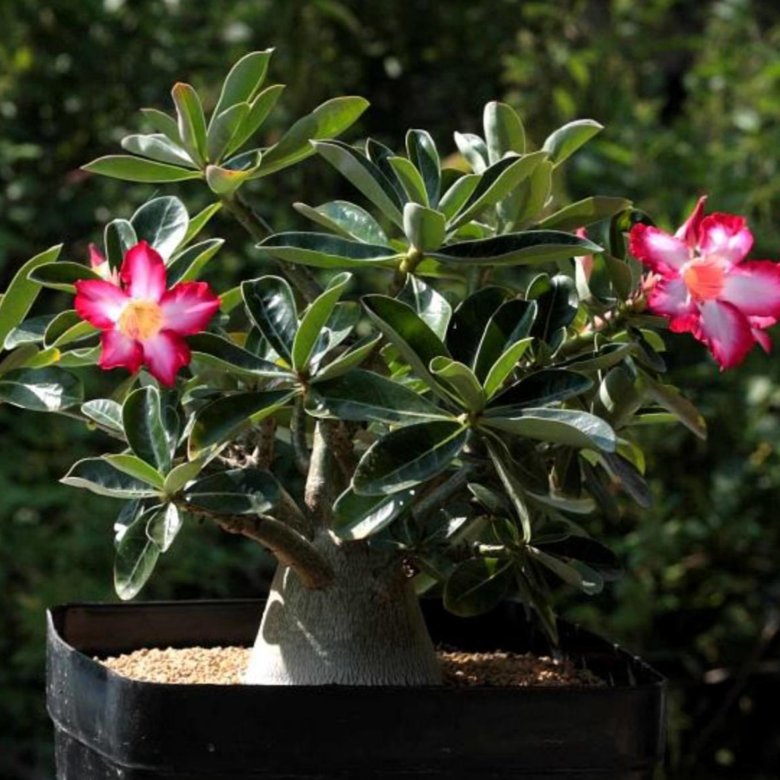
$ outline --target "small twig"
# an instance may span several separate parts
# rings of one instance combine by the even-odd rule
[[[326,443],[347,481],[351,480],[357,464],[354,452],[352,439],[343,421],[325,420],[322,426],[322,433]]]
[[[257,427],[257,444],[256,448],[257,454],[256,459],[258,468],[267,470],[271,468],[275,455],[275,446],[276,420],[274,416],[269,416],[259,423]]]
[[[273,228],[237,193],[234,197],[222,197],[221,201],[225,210],[229,213],[240,223],[253,239],[259,242],[266,238],[273,233]],[[308,302],[315,300],[322,292],[321,286],[307,269],[291,264],[275,261],[277,266],[286,279],[293,285]]]
[[[315,424],[313,443],[309,469],[306,481],[304,501],[312,516],[318,520],[322,527],[327,527],[330,521],[332,505],[345,483],[333,453],[330,451],[323,432],[324,421],[320,420]]]
[[[299,472],[303,476],[307,476],[310,468],[310,460],[306,435],[306,428],[307,416],[305,412],[303,399],[299,397],[296,401],[292,411],[291,426],[291,438],[293,446],[294,456],[296,466]]]

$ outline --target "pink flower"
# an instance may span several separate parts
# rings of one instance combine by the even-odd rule
[[[101,338],[102,349],[99,364],[103,370],[123,366],[135,373],[144,364],[153,376],[165,385],[173,386],[177,372],[190,363],[191,353],[183,337],[203,331],[221,303],[205,282],[181,282],[166,290],[166,270],[161,256],[145,242],[141,241],[126,252],[117,282],[106,280],[81,280],[76,282],[75,309],[81,317],[103,331]],[[92,252],[93,263],[96,258]]]
[[[648,307],[651,312],[667,317],[672,332],[689,332],[706,344],[723,370],[738,365],[757,342],[767,353],[771,347],[770,338],[762,331],[780,319],[780,264],[765,260],[744,261],[754,241],[743,217],[720,213],[704,215],[705,197],[701,197],[687,221],[673,235],[643,224],[634,225],[629,235],[631,252],[659,277],[648,294]]]
[[[114,284],[119,285],[119,276],[117,270],[112,270],[106,258],[94,243],[89,243],[90,263],[92,270],[104,279]]]

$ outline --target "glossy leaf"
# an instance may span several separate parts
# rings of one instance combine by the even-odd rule
[[[146,525],[146,536],[164,553],[169,549],[183,525],[183,517],[175,504],[170,503],[151,517]]]
[[[544,151],[548,153],[551,161],[557,166],[603,129],[602,125],[594,120],[585,119],[571,122],[558,129],[547,138],[543,146]]]
[[[420,173],[411,161],[404,157],[396,156],[388,158],[388,163],[392,168],[395,175],[401,183],[403,188],[404,201],[410,201],[424,206],[428,206],[428,196],[423,179]]]
[[[194,479],[201,472],[205,465],[206,459],[196,459],[191,461],[187,460],[177,465],[165,476],[164,483],[164,493],[168,496],[172,496],[176,494],[186,485]]]
[[[521,183],[515,192],[513,213],[508,215],[508,226],[510,230],[515,230],[519,227],[523,227],[533,222],[547,205],[552,189],[552,175],[554,167],[552,162],[545,160],[537,166],[528,179]]]
[[[449,187],[440,200],[438,208],[445,216],[449,221],[460,210],[473,194],[482,177],[478,174],[468,174],[459,178]]]
[[[574,282],[570,277],[561,274],[547,279],[535,289],[529,286],[528,296],[536,299],[538,307],[538,313],[530,334],[546,341],[550,341],[552,337],[559,329],[568,327],[573,321],[577,313],[579,302]]]
[[[529,336],[537,314],[537,306],[535,302],[516,299],[511,299],[498,307],[485,326],[473,363],[476,374],[480,381],[484,381],[490,370],[508,346]]]
[[[170,196],[163,196],[151,200],[141,206],[133,215],[130,221],[139,241],[144,240],[161,255],[163,259],[167,261],[185,237],[189,223],[189,217],[185,206],[178,198]]]
[[[189,484],[182,495],[187,504],[197,510],[207,513],[237,515],[256,515],[270,513],[279,500],[280,490],[279,484],[270,472],[252,468],[239,468],[225,471],[203,477]]]
[[[322,294],[310,304],[303,316],[294,338],[292,349],[292,365],[298,371],[303,370],[307,367],[318,340],[339,299],[353,276],[348,273],[340,273],[333,277]]]
[[[173,117],[155,108],[142,108],[141,112],[154,129],[178,146],[181,146],[182,142],[179,134],[177,122]]]
[[[361,540],[379,532],[391,524],[393,520],[405,511],[410,505],[417,491],[414,488],[384,496],[368,496],[358,495],[350,488],[340,495],[333,507],[334,521],[333,530],[336,535],[345,540]]]
[[[122,405],[113,400],[109,399],[95,399],[83,403],[81,407],[81,412],[95,422],[104,427],[117,432],[123,432],[122,409]]]
[[[0,401],[24,409],[45,412],[58,412],[79,405],[83,402],[83,388],[80,381],[73,375],[55,365],[42,368],[20,368],[8,371],[0,375]]]
[[[590,241],[565,232],[536,230],[517,233],[512,233],[489,238],[462,242],[443,247],[429,254],[433,257],[448,262],[460,265],[532,265],[600,252],[602,248]]]
[[[203,332],[188,338],[188,342],[193,353],[193,357],[207,365],[222,369],[232,370],[261,377],[273,378],[290,377],[289,373],[281,367],[254,354],[242,348],[225,338],[212,333]]]
[[[212,116],[212,127],[216,116],[239,103],[251,101],[255,96],[262,85],[266,75],[270,59],[274,50],[270,48],[265,50],[250,52],[239,59],[232,67],[223,83],[219,98]]]
[[[507,291],[502,288],[491,286],[486,286],[465,298],[455,310],[448,329],[446,343],[450,346],[454,358],[468,365],[472,365],[475,358],[487,324],[490,319],[507,298]]]
[[[139,241],[132,225],[128,220],[120,219],[114,219],[105,226],[104,233],[104,245],[106,258],[112,270],[120,270],[126,252]]]
[[[344,201],[333,201],[314,208],[300,202],[292,204],[295,209],[309,219],[343,237],[353,239],[365,243],[384,246],[388,246],[388,239],[383,229],[369,213],[357,205]]]
[[[109,155],[97,159],[83,166],[82,170],[126,181],[145,183],[166,183],[201,178],[200,171],[171,165],[128,155]]]
[[[298,327],[297,310],[293,293],[289,285],[284,279],[274,276],[267,276],[254,280],[246,281],[241,284],[242,295],[251,319],[273,348],[288,364],[292,364],[292,352],[295,338]]]
[[[274,257],[283,260],[311,266],[332,269],[360,268],[373,264],[385,264],[398,258],[399,254],[393,249],[387,246],[367,244],[323,233],[289,232],[272,235],[257,246]]]
[[[123,528],[117,539],[114,568],[114,589],[121,600],[131,600],[142,588],[152,574],[160,554],[160,547],[147,536],[147,526],[159,514],[165,512],[165,508],[155,507],[135,518],[133,522]]]
[[[585,564],[575,560],[564,561],[541,550],[534,548],[529,548],[529,553],[538,561],[568,584],[578,588],[589,595],[595,595],[603,590],[603,578],[594,570]]]
[[[272,85],[261,91],[250,103],[250,108],[232,139],[225,150],[224,155],[228,156],[243,146],[263,124],[268,116],[275,106],[281,94],[285,90],[285,85]]]
[[[266,175],[298,162],[314,154],[315,149],[310,142],[326,138],[334,138],[350,127],[364,112],[369,104],[363,97],[346,96],[329,100],[317,107],[309,114],[298,120],[283,136],[278,143],[268,149],[264,156],[260,174]]]
[[[28,279],[42,286],[67,292],[74,292],[74,282],[81,280],[98,280],[102,278],[88,266],[73,262],[63,261],[41,264],[29,273]]]
[[[179,251],[185,246],[191,243],[200,233],[213,216],[220,210],[222,205],[219,201],[207,206],[190,219],[186,232],[178,247]]]
[[[522,540],[526,543],[531,542],[532,534],[531,520],[526,501],[526,492],[516,475],[516,470],[511,455],[504,444],[500,442],[486,440],[485,441],[490,459],[504,489],[512,505],[523,532]]]
[[[489,164],[489,155],[487,147],[484,140],[475,134],[454,132],[454,138],[457,148],[470,166],[475,174],[482,174],[487,168]]]
[[[179,81],[172,89],[172,97],[177,113],[179,134],[185,147],[197,164],[202,165],[207,157],[207,131],[205,117],[199,96],[191,85]]]
[[[401,211],[402,203],[391,182],[373,162],[348,145],[335,141],[314,143],[317,153],[323,157],[347,179],[370,201],[383,213],[400,227],[403,223]]]
[[[246,102],[239,102],[226,109],[219,114],[215,113],[208,128],[207,137],[207,159],[212,162],[217,162],[225,155],[231,143],[250,111],[250,104]]]
[[[452,314],[452,308],[447,299],[431,286],[415,275],[408,275],[405,283],[397,299],[410,306],[441,340],[445,337]]]
[[[121,147],[131,153],[159,162],[186,168],[197,168],[186,151],[163,134],[132,134],[125,137],[121,140]]]
[[[655,381],[643,372],[642,381],[647,393],[652,400],[672,414],[700,439],[706,439],[707,432],[705,420],[692,403],[687,399],[674,387]]]
[[[122,409],[123,426],[128,443],[135,454],[161,472],[165,473],[170,469],[172,453],[172,438],[175,445],[175,437],[164,425],[160,392],[156,387],[150,385],[133,390],[125,399]]]
[[[205,266],[216,254],[223,245],[225,240],[216,238],[206,240],[193,245],[175,256],[169,264],[167,278],[168,286],[171,287],[179,282],[186,282],[198,279]]]
[[[139,498],[149,498],[157,495],[157,490],[144,481],[130,475],[102,458],[86,458],[75,463],[66,475],[60,481],[68,486],[83,488],[100,495],[116,498],[134,499]]]
[[[501,406],[519,409],[528,406],[539,406],[564,401],[582,394],[592,388],[593,382],[590,378],[582,374],[564,369],[542,369],[522,379],[494,398],[490,406],[490,413],[499,414]]]
[[[431,251],[440,247],[444,240],[446,229],[446,221],[444,215],[432,209],[427,208],[416,203],[407,203],[403,210],[404,233],[413,247],[423,252]]]
[[[13,329],[20,325],[27,315],[40,290],[39,286],[29,279],[30,274],[42,266],[53,264],[57,259],[63,245],[56,245],[26,261],[19,269],[8,286],[0,301],[0,347],[11,348],[6,343],[7,338]]]
[[[382,336],[374,338],[367,337],[317,371],[313,381],[317,382],[329,380],[341,376],[348,371],[358,366],[374,353]]]
[[[489,400],[501,388],[506,380],[511,374],[528,348],[533,342],[533,338],[529,337],[520,340],[509,345],[489,369],[483,385],[486,396]]]
[[[578,448],[588,448],[613,452],[617,442],[614,431],[605,421],[589,413],[565,409],[529,407],[520,414],[511,417],[493,416],[487,412],[482,419],[485,425],[520,436]]]
[[[537,224],[539,229],[553,229],[565,231],[576,229],[610,217],[630,207],[631,202],[625,198],[601,196],[592,196],[571,204],[550,215]]]
[[[437,357],[432,360],[429,367],[431,373],[445,385],[450,387],[461,400],[465,409],[474,412],[480,412],[485,405],[486,399],[480,383],[472,370],[464,364],[445,357]]]
[[[416,392],[397,382],[372,372],[356,369],[334,379],[319,382],[312,386],[307,412],[317,417],[332,417],[337,419],[364,422],[381,422],[389,424],[407,424],[426,420],[450,417]]]
[[[111,454],[103,456],[103,459],[113,467],[144,483],[157,490],[162,490],[164,482],[163,478],[159,471],[151,465],[137,456],[130,454]]]
[[[435,143],[429,133],[425,130],[411,129],[406,133],[406,148],[408,157],[420,174],[422,178],[426,195],[426,204],[435,209],[438,205],[441,181],[440,164],[439,155]]]
[[[373,444],[362,457],[356,469],[352,483],[355,492],[362,495],[392,494],[412,487],[435,476],[448,468],[464,447],[469,431],[459,422],[441,420],[410,425],[394,430]]]

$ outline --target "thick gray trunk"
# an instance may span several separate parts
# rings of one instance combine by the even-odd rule
[[[396,556],[371,551],[364,543],[348,543],[337,546],[324,531],[314,542],[335,570],[335,582],[323,590],[308,590],[288,567],[280,566],[276,573],[245,679],[250,684],[285,685],[414,685],[437,684],[441,682],[440,668],[416,598]]]

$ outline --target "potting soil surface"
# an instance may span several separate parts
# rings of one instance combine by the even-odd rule
[[[551,686],[600,686],[606,683],[588,670],[575,667],[572,661],[505,652],[477,653],[439,651],[445,684],[462,687],[475,686],[516,686],[520,687]],[[187,684],[241,684],[243,671],[248,665],[250,649],[242,647],[195,648],[142,649],[123,655],[97,660],[120,675],[145,682]]]

